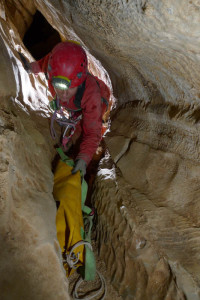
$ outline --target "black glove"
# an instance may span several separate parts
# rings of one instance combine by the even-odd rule
[[[82,176],[84,176],[86,173],[86,166],[87,166],[86,162],[82,159],[79,159],[75,161],[75,165],[71,172],[73,174],[74,174],[78,171],[81,171],[82,172]]]
[[[24,69],[28,72],[26,73],[31,73],[31,69],[30,64],[23,54],[19,52],[18,53],[22,62]]]

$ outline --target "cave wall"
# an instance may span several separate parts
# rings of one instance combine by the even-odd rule
[[[0,77],[0,146],[1,150],[0,159],[0,263],[0,298],[4,300],[17,299],[15,300],[36,299],[69,299],[68,292],[68,285],[63,267],[59,245],[57,240],[55,224],[56,206],[52,195],[53,183],[53,175],[51,171],[51,161],[56,154],[50,137],[48,120],[49,112],[47,105],[48,101],[43,77],[34,78],[32,75],[28,75],[23,68],[16,50],[26,53],[21,38],[11,20],[5,12],[1,13],[0,24],[0,62],[1,66]]]
[[[90,1],[72,0],[66,1],[29,0],[31,15],[38,9],[59,33],[62,39],[75,39],[81,41],[88,50],[88,56],[92,59],[92,55],[99,59],[109,74],[112,82],[114,95],[117,99],[116,108],[111,115],[111,128],[105,139],[108,150],[106,158],[102,160],[95,182],[93,200],[98,215],[96,225],[100,256],[107,264],[111,282],[124,299],[157,299],[161,300],[182,299],[200,300],[199,281],[199,186],[200,182],[199,149],[199,100],[200,96],[199,81],[199,12],[200,8],[199,1],[194,0],[166,1],[146,0]],[[23,112],[15,112],[19,128],[25,121],[26,137],[38,136],[32,146],[40,153],[40,157],[45,157],[44,166],[50,172],[49,162],[53,153],[51,142],[48,149],[44,148],[44,139],[49,136],[48,129],[44,116],[48,116],[48,110],[36,91],[41,89],[42,78],[29,77],[20,72],[36,89],[30,96],[24,91],[23,80],[20,86],[16,79],[16,49],[21,45],[20,39],[24,34],[28,25],[23,27],[17,38],[19,19],[15,9],[10,14],[8,5],[1,3],[1,24],[5,29],[1,31],[5,46],[2,51],[3,55],[2,61],[7,77],[1,72],[3,86],[1,94],[8,109],[2,113],[6,119],[19,106]],[[39,176],[46,179],[43,188],[48,190],[48,200],[46,194],[41,197],[43,207],[48,203],[51,224],[55,211],[50,193],[53,178],[45,172]],[[20,154],[17,155],[15,164],[19,174],[29,170],[28,177],[34,176],[37,164],[23,166],[20,162]],[[53,250],[52,257],[56,260],[58,269],[57,276],[62,278],[60,283],[63,296],[66,292],[58,250]],[[55,241],[55,228],[50,226],[53,233],[45,232],[41,233],[49,242],[50,250]],[[33,108],[37,110],[44,132],[39,139]],[[11,214],[12,206],[4,211],[2,220],[15,220]],[[13,125],[5,125],[6,131],[13,137]],[[14,149],[23,143],[16,138],[12,144]],[[27,218],[25,210],[14,208],[15,213],[20,211]],[[7,161],[12,162],[13,152],[9,152]],[[18,7],[19,0],[9,1],[11,7],[13,3]],[[31,204],[35,201],[31,193],[28,197]],[[23,148],[30,154],[30,149],[26,144]],[[7,62],[13,61],[12,67],[7,68]],[[16,104],[8,107],[8,99]],[[17,180],[9,177],[6,170],[6,180]],[[24,0],[20,0],[21,6],[28,3]],[[20,199],[27,198],[25,191]],[[46,241],[39,246],[47,247]],[[33,217],[33,226],[38,230]],[[39,185],[35,179],[34,188]],[[17,193],[13,202],[17,202]],[[10,50],[14,55],[9,56]],[[5,196],[5,203],[9,202]],[[33,116],[30,122],[29,115]]]
[[[74,30],[90,50],[92,54],[102,62],[111,77],[115,94],[120,102],[126,102],[133,99],[142,99],[146,101],[150,101],[152,92],[155,88],[160,92],[167,102],[186,104],[194,104],[199,98],[199,54],[198,56],[199,12],[200,7],[198,1],[187,1],[181,0],[176,3],[172,0],[168,1],[147,0],[127,1],[123,0],[113,1],[112,0],[106,1],[97,0],[91,1],[82,1],[78,0],[72,1],[60,1],[55,5],[55,1],[39,1],[35,0],[35,4],[59,32],[66,36],[66,33]]]

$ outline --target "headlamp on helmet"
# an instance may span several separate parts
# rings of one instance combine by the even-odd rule
[[[53,48],[49,57],[47,71],[50,82],[55,82],[53,78],[56,77],[61,77],[70,80],[70,88],[73,88],[79,86],[86,80],[87,76],[87,69],[88,65],[86,52],[79,44],[67,41],[66,42],[62,42],[58,44]],[[62,84],[60,88],[63,88]]]
[[[71,79],[70,81],[67,77],[58,76],[54,76],[52,79],[52,84],[55,89],[66,90],[70,87],[71,83]]]

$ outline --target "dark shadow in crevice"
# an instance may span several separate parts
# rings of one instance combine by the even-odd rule
[[[36,60],[40,59],[50,52],[55,45],[60,42],[61,42],[61,39],[59,34],[47,21],[42,14],[38,11],[36,11],[31,25],[25,34],[23,40],[23,42],[26,47],[32,55]]]

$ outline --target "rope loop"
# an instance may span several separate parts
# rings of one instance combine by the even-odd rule
[[[98,299],[101,300],[105,299],[106,294],[107,292],[106,283],[104,278],[97,270],[96,272],[101,282],[101,285],[98,291],[94,294],[93,295],[84,297],[84,298],[78,294],[78,290],[82,282],[84,282],[84,281],[81,277],[81,275],[75,285],[73,295],[73,299],[76,300],[89,300],[93,299],[98,296],[104,291],[103,295]]]
[[[66,259],[63,260],[63,263],[67,263],[68,264],[70,268],[75,269],[77,269],[76,263],[77,264],[79,260],[80,253],[79,251],[76,255],[73,251],[78,247],[82,245],[86,245],[93,251],[92,246],[89,242],[85,241],[80,241],[73,245],[73,246],[68,255],[66,252],[65,257],[66,255]]]

